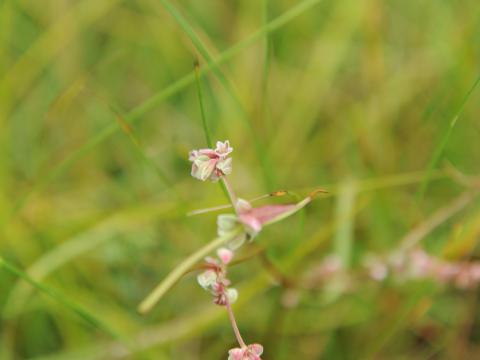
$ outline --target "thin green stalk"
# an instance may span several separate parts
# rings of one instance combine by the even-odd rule
[[[198,97],[203,128],[207,144],[209,148],[213,148],[213,144],[212,139],[211,132],[207,122],[204,104],[204,100],[199,71],[199,65],[198,61],[196,61],[194,66]]]
[[[199,64],[197,60],[194,66],[198,97],[199,101],[200,110],[201,114],[202,124],[207,144],[209,148],[214,148],[210,129],[207,122],[202,88],[200,79],[199,70]],[[229,199],[229,194],[224,182],[220,181],[219,185],[227,199]],[[233,207],[235,205],[232,203]]]
[[[270,125],[269,121],[268,100],[268,82],[270,70],[271,51],[270,50],[270,37],[268,33],[265,33],[264,40],[264,62],[263,67],[262,90],[261,109],[262,115],[266,121],[266,124]],[[268,24],[269,18],[269,0],[262,0],[262,11],[263,25]]]
[[[426,175],[422,182],[421,187],[417,195],[418,200],[424,199],[423,198],[430,182],[433,171],[437,165],[440,160],[449,141],[454,128],[459,118],[463,112],[466,104],[474,91],[480,82],[480,75],[475,81],[463,100],[459,108],[455,114],[448,127],[445,133],[440,142],[436,148],[432,158],[428,166]]]

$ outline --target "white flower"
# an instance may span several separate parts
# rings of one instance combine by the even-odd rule
[[[213,270],[207,270],[197,276],[197,280],[200,286],[205,289],[205,290],[210,291],[213,286],[217,281],[218,276],[216,272]]]

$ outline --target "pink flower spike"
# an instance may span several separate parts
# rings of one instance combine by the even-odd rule
[[[231,261],[234,255],[233,251],[230,250],[226,248],[221,248],[217,250],[217,254],[222,263],[226,265],[227,264]]]

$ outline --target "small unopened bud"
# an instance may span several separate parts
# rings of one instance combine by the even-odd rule
[[[226,265],[231,261],[234,255],[234,253],[233,251],[226,248],[221,248],[217,250],[217,254],[222,263]]]
[[[237,301],[238,297],[238,292],[236,289],[232,288],[228,288],[226,292],[226,297],[227,295],[228,300],[230,303],[234,303]]]

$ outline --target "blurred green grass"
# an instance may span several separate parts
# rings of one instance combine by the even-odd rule
[[[243,198],[287,188],[303,195],[320,185],[333,195],[312,203],[304,213],[265,230],[257,240],[273,263],[291,277],[305,275],[328,254],[335,252],[354,270],[367,252],[385,253],[394,250],[403,236],[465,190],[443,170],[447,162],[464,174],[476,175],[480,158],[478,109],[480,91],[473,91],[451,132],[449,128],[480,72],[480,8],[476,1],[296,1],[187,1],[45,0],[41,1],[1,0],[0,9],[0,256],[98,321],[106,327],[96,327],[58,301],[6,271],[0,271],[1,359],[58,358],[222,359],[235,342],[225,313],[214,306],[190,275],[178,284],[148,317],[136,314],[136,305],[181,259],[215,237],[215,214],[185,218],[186,211],[227,202],[219,186],[197,182],[189,176],[188,150],[206,146],[192,64],[199,59],[206,117],[214,139],[230,139],[234,149],[234,170],[230,180]],[[265,359],[372,359],[478,358],[477,291],[450,290],[422,282],[400,284],[361,284],[354,293],[332,295],[334,286],[300,293],[297,307],[287,309],[282,302],[289,290],[277,285],[256,257],[231,269],[241,294],[235,309],[245,338],[266,345]],[[422,244],[439,255],[453,242],[467,248],[454,256],[476,258],[480,224],[478,203],[472,204],[430,233]],[[129,122],[139,146],[134,145],[118,124],[118,112]],[[113,329],[119,337],[112,337],[105,328]]]

